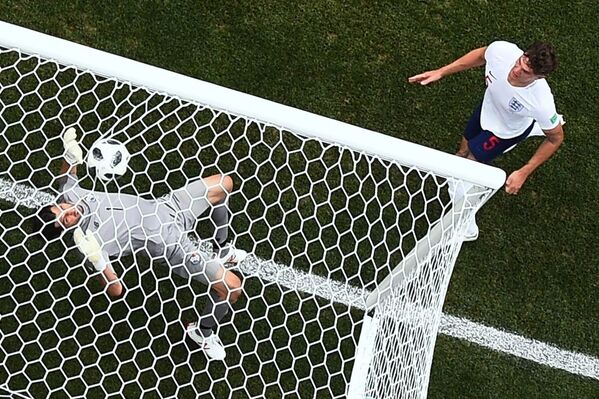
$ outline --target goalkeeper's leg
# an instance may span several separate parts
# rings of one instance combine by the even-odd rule
[[[214,252],[219,253],[228,239],[228,230],[230,215],[227,204],[228,196],[233,189],[233,181],[231,177],[218,174],[202,179],[194,181],[179,189],[174,191],[172,197],[174,204],[181,210],[180,217],[180,221],[186,230],[190,231],[194,230],[199,218],[203,215],[206,210],[210,208],[210,218],[214,232],[213,237]]]
[[[214,332],[217,326],[229,312],[231,304],[237,302],[242,292],[242,279],[236,274],[225,269],[223,278],[210,284],[209,297],[200,316],[200,320],[199,324],[204,336],[207,336]]]
[[[228,207],[228,198],[233,189],[233,181],[231,177],[222,175],[214,175],[202,180],[202,183],[206,185],[208,191],[207,196],[208,200],[213,207],[210,211],[210,218],[213,223],[214,232],[213,237],[214,252],[218,253],[222,252],[224,245],[228,238],[228,231],[230,215]],[[221,258],[223,257],[221,253]]]
[[[189,324],[186,329],[187,336],[200,346],[209,358],[221,361],[225,356],[224,347],[215,333],[218,326],[230,311],[230,306],[238,300],[242,291],[242,279],[240,275],[226,269],[220,260],[198,251],[190,252],[182,259],[182,252],[177,251],[169,259],[172,265],[177,265],[172,271],[184,277],[190,277],[208,286],[209,290],[209,297],[202,311],[198,322]]]
[[[188,324],[186,330],[188,337],[200,346],[205,352],[208,357],[215,360],[223,360],[226,355],[224,346],[216,334],[216,329],[230,311],[230,305],[236,302],[241,294],[241,289],[242,283],[240,277],[229,271],[225,271],[222,281],[214,282],[209,292],[209,296],[202,311],[198,322]]]

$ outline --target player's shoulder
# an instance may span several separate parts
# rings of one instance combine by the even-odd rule
[[[536,99],[539,104],[549,104],[553,103],[554,99],[553,94],[549,85],[545,78],[541,79],[537,79],[533,85],[529,86],[527,91]]]
[[[541,78],[536,80],[534,86],[533,86],[536,91],[543,93],[551,93],[551,90],[549,85],[546,79],[545,78]]]
[[[490,58],[503,59],[511,59],[516,58],[522,55],[523,51],[515,44],[507,41],[500,41],[495,41],[489,44],[485,52],[485,58],[490,59]]]

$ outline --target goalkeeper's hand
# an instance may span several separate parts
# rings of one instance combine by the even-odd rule
[[[83,163],[83,153],[81,148],[77,141],[77,136],[75,128],[71,127],[64,132],[62,137],[64,149],[64,157],[67,162],[71,165],[75,165]]]
[[[73,235],[75,243],[78,249],[92,264],[97,271],[102,272],[108,266],[108,261],[104,257],[102,253],[101,247],[91,231],[88,231],[84,234],[81,228],[77,227]]]

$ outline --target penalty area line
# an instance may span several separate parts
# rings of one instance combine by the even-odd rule
[[[522,358],[550,367],[563,370],[570,373],[599,380],[599,359],[585,354],[564,350],[549,344],[480,324],[464,318],[443,314],[438,333],[468,341],[493,350]],[[309,274],[286,265],[263,259],[250,255],[240,268],[244,273],[291,289],[357,308],[365,309],[365,299],[371,292],[323,277]],[[12,182],[0,177],[0,199],[26,208],[36,208],[55,199],[52,195],[28,186]]]

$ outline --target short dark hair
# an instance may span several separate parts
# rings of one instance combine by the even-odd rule
[[[528,47],[524,53],[528,58],[530,66],[535,74],[546,76],[557,69],[559,62],[553,46],[549,43],[545,42],[535,42]]]
[[[45,206],[40,209],[34,217],[33,220],[34,227],[36,231],[40,231],[43,236],[49,241],[57,238],[61,235],[64,230],[61,226],[56,226],[57,219],[56,214],[52,213],[52,209],[55,205],[50,205]]]

